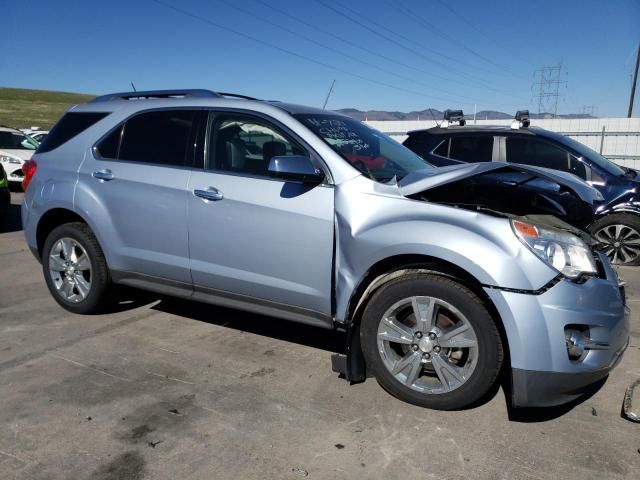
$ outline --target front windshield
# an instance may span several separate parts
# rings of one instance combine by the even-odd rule
[[[36,150],[38,146],[38,143],[21,132],[5,131],[0,131],[0,149],[27,150]]]
[[[568,146],[578,152],[580,156],[584,157],[591,161],[604,170],[613,175],[620,176],[624,175],[625,171],[620,167],[609,160],[592,149],[581,143],[569,137],[565,137],[563,140]]]
[[[398,180],[408,174],[416,171],[433,168],[433,166],[402,145],[382,133],[372,129],[360,122],[346,117],[330,114],[295,114],[294,116],[323,140],[334,150],[363,174],[376,181],[386,182],[394,178]]]

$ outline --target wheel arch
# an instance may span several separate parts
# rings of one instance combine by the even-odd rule
[[[47,237],[53,230],[62,224],[76,222],[81,222],[89,225],[89,222],[76,212],[66,208],[52,208],[41,215],[36,228],[36,239],[37,251],[39,258],[42,258],[42,251]]]
[[[345,319],[347,332],[347,362],[345,375],[347,379],[353,382],[362,381],[366,378],[366,367],[359,340],[362,315],[367,301],[377,289],[394,279],[406,274],[433,274],[449,277],[461,283],[479,297],[491,315],[500,333],[504,352],[503,371],[510,371],[510,355],[508,339],[504,324],[496,306],[484,290],[481,282],[463,268],[448,261],[435,257],[425,255],[403,254],[389,257],[381,260],[372,265],[362,278],[352,293],[347,308],[347,314]]]

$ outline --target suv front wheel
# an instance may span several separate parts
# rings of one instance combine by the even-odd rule
[[[367,364],[382,387],[400,399],[416,405],[439,410],[453,410],[470,406],[486,395],[497,379],[503,359],[503,350],[500,335],[495,323],[480,298],[467,288],[450,278],[435,274],[406,276],[390,282],[379,289],[367,304],[362,320],[361,343]]]
[[[47,237],[44,246],[42,256],[42,265],[45,279],[48,287],[55,300],[64,308],[74,313],[86,314],[97,313],[105,306],[108,300],[111,281],[105,258],[95,236],[87,224],[77,222],[62,225],[54,229]]]

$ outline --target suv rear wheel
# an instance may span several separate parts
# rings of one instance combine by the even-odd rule
[[[596,221],[590,228],[591,232],[598,242],[604,245],[604,251],[613,264],[631,266],[640,265],[640,217],[635,214],[614,214],[608,215]]]
[[[91,229],[85,223],[75,222],[62,225],[54,229],[46,238],[43,250],[42,261],[44,276],[48,287],[55,300],[64,308],[74,313],[87,314],[95,313],[101,310],[107,303],[111,284],[109,272],[103,253]]]
[[[390,282],[379,289],[367,304],[362,320],[361,341],[367,364],[382,387],[400,399],[419,406],[442,410],[452,410],[467,407],[482,398],[495,383],[503,361],[503,350],[499,331],[482,301],[470,289],[447,277],[431,274],[408,276]]]

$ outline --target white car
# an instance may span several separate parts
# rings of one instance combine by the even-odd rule
[[[0,163],[6,172],[8,181],[15,184],[22,182],[23,178],[22,166],[26,160],[30,159],[38,146],[37,142],[19,130],[7,127],[0,126]]]
[[[33,139],[40,143],[42,142],[49,132],[50,131],[44,130],[38,130],[27,134]]]

